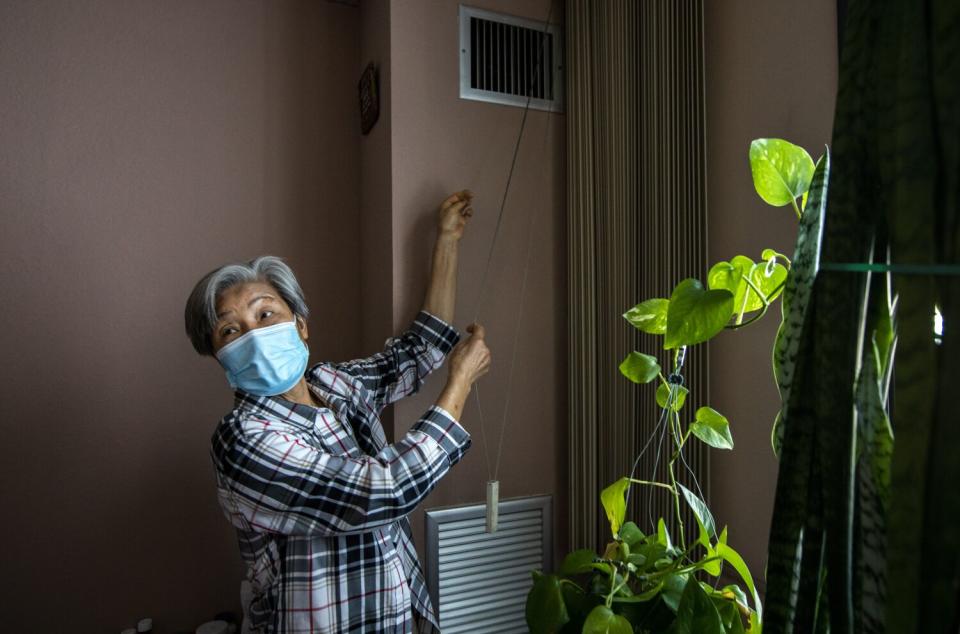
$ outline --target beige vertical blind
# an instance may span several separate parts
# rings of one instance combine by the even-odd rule
[[[703,0],[566,0],[569,283],[569,492],[570,506],[569,533],[572,548],[597,547],[610,536],[599,501],[599,490],[628,473],[645,442],[654,437],[637,470],[637,478],[666,481],[667,439],[659,446],[660,460],[655,462],[660,434],[654,385],[636,386],[620,375],[618,365],[632,349],[657,355],[667,370],[673,357],[660,349],[662,339],[637,332],[620,315],[641,300],[668,296],[675,284],[686,277],[705,278],[707,264],[704,84],[703,71]],[[673,518],[672,501],[667,492],[633,489],[628,515],[647,531],[658,517]],[[689,393],[685,414],[708,400],[706,351],[696,350],[688,355],[684,373]],[[707,454],[691,442],[686,457],[707,496]],[[693,488],[688,472],[680,479]]]

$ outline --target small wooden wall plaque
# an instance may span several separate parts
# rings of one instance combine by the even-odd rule
[[[366,68],[362,75],[358,85],[360,113],[361,117],[361,130],[363,135],[368,134],[375,124],[379,116],[379,101],[378,72],[377,68],[372,61]]]

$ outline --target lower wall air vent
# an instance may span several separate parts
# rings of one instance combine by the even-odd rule
[[[426,511],[426,576],[434,606],[438,610],[441,629],[446,634],[527,633],[524,608],[526,597],[532,585],[531,570],[550,570],[552,566],[552,507],[550,495],[502,501],[499,506],[499,525],[496,534],[485,533],[485,504]]]
[[[563,90],[561,52],[562,33],[559,26],[460,5],[460,98],[524,107],[528,102],[531,108],[543,110],[561,111]]]

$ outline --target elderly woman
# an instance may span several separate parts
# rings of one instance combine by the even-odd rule
[[[439,629],[415,550],[407,517],[471,445],[469,435],[459,422],[471,384],[488,370],[490,358],[480,325],[469,326],[470,337],[455,347],[460,337],[453,327],[458,244],[471,213],[472,194],[460,191],[442,203],[429,285],[423,308],[405,334],[387,341],[385,350],[369,358],[342,363],[321,362],[307,369],[308,309],[294,273],[278,258],[267,256],[219,268],[201,279],[186,302],[186,330],[197,353],[216,357],[235,393],[235,408],[219,422],[211,441],[220,506],[238,533],[241,555],[248,567],[244,609],[248,631],[270,633],[318,632],[427,632]],[[450,356],[447,384],[436,401],[395,444],[388,444],[379,415],[388,404],[416,392],[424,379]]]

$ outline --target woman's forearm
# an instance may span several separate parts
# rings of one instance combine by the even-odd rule
[[[445,387],[436,401],[436,405],[449,413],[456,420],[461,420],[465,402],[470,392],[470,382],[451,375]]]
[[[429,283],[424,303],[423,309],[448,323],[453,323],[456,295],[459,238],[445,233],[441,232],[435,244]]]

